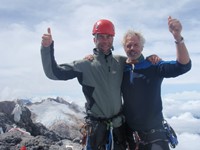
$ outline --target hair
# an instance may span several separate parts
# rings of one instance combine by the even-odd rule
[[[131,36],[137,36],[139,38],[141,46],[144,46],[145,42],[145,38],[143,36],[140,32],[135,32],[137,31],[131,30],[129,29],[124,35],[123,40],[122,38],[122,42],[123,48],[125,46],[127,37],[129,36],[133,37]]]

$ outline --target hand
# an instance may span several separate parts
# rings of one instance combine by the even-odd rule
[[[90,54],[86,56],[85,57],[84,59],[89,61],[93,61],[94,60],[94,56]]]
[[[182,26],[179,20],[175,19],[173,19],[170,15],[168,18],[168,22],[169,30],[172,34],[174,37],[176,41],[180,41],[182,37],[181,35],[182,27]]]
[[[162,60],[160,57],[155,54],[148,56],[147,59],[148,60],[153,64],[155,64]]]
[[[49,47],[51,44],[53,40],[52,39],[51,30],[49,27],[47,30],[47,34],[43,34],[42,39],[42,44],[41,42],[42,46],[47,47]]]

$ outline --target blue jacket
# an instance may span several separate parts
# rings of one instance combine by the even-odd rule
[[[163,114],[162,113],[161,85],[164,78],[175,77],[185,73],[191,69],[191,60],[187,65],[183,65],[176,61],[161,61],[155,65],[154,65],[142,56],[141,57],[139,63],[134,65],[126,64],[124,74],[122,86],[122,90],[124,103],[124,113],[127,122],[130,128],[134,130],[146,130],[158,128],[162,127]]]

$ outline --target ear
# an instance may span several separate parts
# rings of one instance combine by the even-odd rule
[[[143,50],[144,46],[141,47],[141,53]]]

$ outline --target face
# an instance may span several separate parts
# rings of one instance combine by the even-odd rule
[[[136,36],[127,36],[125,46],[124,44],[124,49],[127,55],[131,60],[135,60],[140,57],[141,53],[143,49],[143,47],[140,43],[140,42],[139,38],[135,35]]]
[[[96,36],[95,34],[94,42],[96,46],[96,48],[103,52],[105,54],[107,54],[109,52],[113,45],[113,38],[114,40],[113,36],[106,34],[97,34]]]

